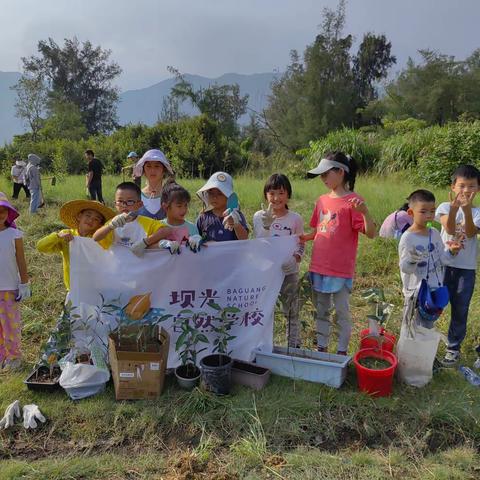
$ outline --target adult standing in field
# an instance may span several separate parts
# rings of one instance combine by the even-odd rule
[[[141,188],[141,176],[136,176],[133,174],[133,170],[138,160],[138,154],[134,151],[132,151],[128,154],[127,159],[127,163],[122,169],[122,171],[124,175],[124,181],[125,179],[125,175],[129,176],[128,180],[132,179],[135,184],[140,188]]]
[[[162,151],[156,149],[152,149],[147,151],[135,165],[133,172],[134,177],[140,177],[144,175],[146,179],[146,185],[142,190],[141,199],[144,206],[136,213],[154,219],[161,220],[166,217],[166,213],[163,209],[161,203],[161,197],[164,180],[168,175],[174,176],[174,172],[168,160]]]
[[[15,159],[13,165],[11,169],[11,175],[13,183],[13,192],[12,199],[18,199],[19,194],[22,189],[25,191],[26,199],[30,198],[30,193],[24,182],[24,177],[26,166],[26,162],[21,160]]]
[[[95,157],[93,150],[87,149],[84,153],[85,158],[88,163],[88,172],[86,178],[86,186],[88,190],[91,200],[97,200],[104,204],[102,193],[102,180],[103,166],[102,162]]]
[[[41,180],[39,166],[41,161],[40,157],[35,154],[28,154],[28,162],[25,170],[24,177],[24,182],[30,192],[30,213],[36,213],[37,209],[43,204]]]

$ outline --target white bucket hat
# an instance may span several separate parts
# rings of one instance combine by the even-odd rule
[[[216,188],[222,192],[228,199],[234,192],[233,185],[233,179],[228,173],[224,172],[216,172],[209,178],[205,185],[196,192],[198,197],[200,198],[206,207],[205,211],[212,208],[208,203],[208,196],[207,192],[211,189]]]
[[[348,173],[349,171],[349,167],[342,163],[324,158],[319,162],[318,166],[313,169],[308,171],[307,176],[310,178],[312,178],[322,174],[334,168],[339,168],[343,170]]]
[[[162,163],[167,170],[171,175],[174,175],[174,172],[169,161],[161,150],[157,149],[151,149],[146,152],[142,157],[135,165],[133,171],[133,175],[136,177],[141,177],[143,174],[143,169],[145,162],[150,161],[156,161]]]
[[[29,153],[27,159],[28,157],[28,163],[33,164],[31,165],[37,166],[39,165],[41,161],[40,157],[35,154],[31,153]]]

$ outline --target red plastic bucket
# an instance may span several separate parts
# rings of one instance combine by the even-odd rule
[[[370,329],[363,329],[360,333],[360,350],[371,348],[381,348],[387,351],[392,352],[396,341],[396,337],[392,334],[388,332],[383,328],[380,329],[380,334],[383,338],[383,342],[380,344],[379,338],[375,336],[370,336]]]
[[[398,363],[396,356],[390,351],[373,349],[364,349],[357,352],[354,356],[353,360],[356,368],[358,384],[360,390],[377,397],[384,396],[389,396],[392,392],[393,379],[394,373]],[[370,369],[360,364],[359,361],[360,359],[371,357],[385,360],[390,363],[390,367],[380,370]]]

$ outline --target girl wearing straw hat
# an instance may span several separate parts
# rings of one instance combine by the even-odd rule
[[[40,252],[49,254],[60,253],[63,260],[63,273],[65,286],[68,292],[70,288],[70,278],[69,271],[70,267],[69,248],[69,242],[73,240],[75,236],[86,237],[92,237],[93,233],[107,221],[115,216],[115,212],[98,201],[86,200],[76,200],[65,203],[60,210],[60,218],[65,225],[70,228],[54,232],[38,241],[37,248]],[[99,243],[105,248],[107,247],[100,242]]]
[[[24,252],[23,239],[23,233],[15,226],[15,219],[20,215],[9,202],[4,193],[0,192],[0,369],[7,368],[15,369],[20,365],[21,353],[20,349],[21,337],[21,320],[18,302],[29,298],[31,294]]]

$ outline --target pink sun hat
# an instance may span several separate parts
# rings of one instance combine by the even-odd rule
[[[7,196],[2,192],[0,192],[0,206],[6,207],[8,210],[8,214],[6,222],[8,227],[11,227],[16,228],[15,221],[15,219],[19,217],[19,214],[17,210],[12,206],[8,200]]]

